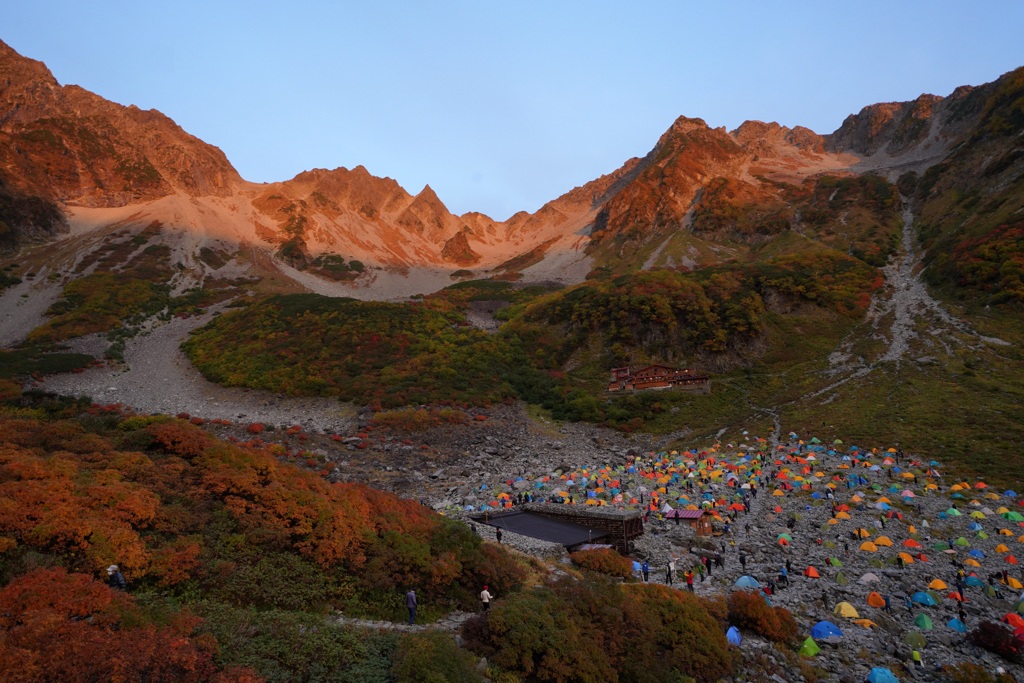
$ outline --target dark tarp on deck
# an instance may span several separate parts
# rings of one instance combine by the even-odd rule
[[[488,515],[486,519],[482,516],[474,518],[478,521],[507,531],[569,547],[598,540],[607,536],[610,532],[574,523],[555,519],[527,511],[513,511]]]

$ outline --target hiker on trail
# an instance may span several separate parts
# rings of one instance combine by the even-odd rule
[[[745,572],[746,567],[746,563],[747,559],[745,554],[741,551],[739,556],[739,560],[742,568]]]
[[[666,567],[666,583],[669,587],[673,585],[673,569],[670,563],[670,565]]]
[[[108,586],[115,590],[122,591],[126,591],[126,581],[124,576],[119,570],[118,565],[111,565],[107,568],[108,580]]]
[[[703,583],[705,579],[705,562],[703,557],[702,561],[698,563],[697,567],[699,572],[700,578],[701,583]]]
[[[692,593],[694,592],[693,577],[693,573],[692,568],[685,573],[685,577],[686,583],[688,590]],[[703,581],[703,574],[702,579]]]
[[[502,544],[502,531],[499,527],[496,531],[496,540],[498,544]]]
[[[883,606],[884,611],[891,614],[892,613],[890,597],[886,594],[884,597],[884,608]]]
[[[649,578],[649,563],[645,560],[642,565],[642,573],[644,582],[648,582]]]
[[[417,598],[413,589],[410,589],[406,595],[406,604],[409,614],[408,624],[413,625],[415,621],[417,602]]]
[[[489,593],[487,585],[484,585],[483,589],[480,594],[480,599],[483,607],[483,611],[485,612],[489,611],[489,605],[491,600],[493,596]]]

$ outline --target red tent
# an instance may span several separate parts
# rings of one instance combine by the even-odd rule
[[[819,572],[812,566],[808,566],[803,573],[806,576],[810,578],[820,578]]]

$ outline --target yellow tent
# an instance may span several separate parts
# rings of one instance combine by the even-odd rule
[[[1017,538],[1017,542],[1022,543],[1024,543],[1024,534],[1023,534]]]
[[[1001,543],[995,547],[995,552],[1002,553],[1009,552],[1009,548],[1004,544]]]
[[[874,622],[868,619],[855,619],[851,622],[856,624],[865,628],[872,628],[878,626]]]
[[[850,515],[846,512],[845,511],[841,511],[836,514],[835,520],[836,519],[847,520],[852,519]]]
[[[1010,511],[1007,507],[1003,506],[1001,506],[996,510],[996,514],[1000,514],[1001,515]]]
[[[848,618],[859,618],[859,614],[853,606],[848,602],[843,601],[837,604],[833,610],[833,614]]]
[[[1024,584],[1016,578],[1012,577],[1008,577],[1007,583],[1009,587],[1016,590],[1024,588]]]
[[[992,500],[998,500],[999,498],[1000,497],[996,494],[991,492],[989,492],[984,495],[984,498]]]
[[[1013,532],[1011,530],[1007,529],[1003,528],[1005,529],[999,529],[998,533],[1001,535],[1008,536],[1013,536]]]
[[[908,479],[914,479],[916,475],[914,473],[910,472],[904,472],[899,475],[901,478]]]
[[[851,502],[855,502],[857,503],[862,502],[863,499],[858,495],[855,495],[850,498]]]
[[[951,488],[950,490],[954,492],[960,491],[964,489],[963,488],[960,484],[954,484]]]
[[[948,587],[946,583],[940,579],[934,579],[928,584],[928,588],[934,590],[946,590]]]
[[[835,525],[839,523],[839,520],[835,518],[831,518],[825,523],[828,525]]]
[[[870,532],[864,528],[859,528],[854,533],[857,537],[862,538],[870,538]]]
[[[877,552],[878,548],[875,544],[869,541],[864,541],[859,547],[860,551],[873,552]]]
[[[894,543],[886,536],[879,536],[874,541],[877,546],[891,547]]]
[[[892,501],[885,496],[880,496],[882,497],[878,498],[877,502],[886,503],[892,503],[890,502]]]
[[[979,511],[972,511],[969,516],[972,518],[977,519],[985,519],[986,515],[983,512]]]
[[[980,563],[979,563],[975,560],[973,558],[969,558],[965,560],[964,559],[964,564],[969,566],[976,567],[981,567]]]
[[[900,552],[898,555],[903,561],[905,565],[914,564],[914,559],[910,554],[906,552]]]
[[[917,533],[915,526],[911,524],[907,529],[908,533],[912,535]]]
[[[938,490],[938,486],[934,483],[930,483],[925,486],[925,491],[932,490]]]
[[[781,497],[785,495],[785,492],[780,489],[775,489],[777,490],[774,490],[772,495],[777,497]]]

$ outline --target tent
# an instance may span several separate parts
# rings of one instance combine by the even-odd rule
[[[820,639],[831,637],[840,637],[843,635],[838,626],[831,622],[827,621],[820,621],[811,628],[811,638]]]
[[[811,578],[820,578],[819,572],[813,566],[809,566],[803,571],[804,576]]]
[[[873,591],[868,594],[866,599],[867,603],[870,607],[880,608],[884,607],[885,603],[884,597],[878,592]]]
[[[913,594],[911,598],[912,601],[927,606],[934,606],[938,603],[932,596],[925,592],[920,591]]]
[[[916,626],[923,630],[931,630],[934,626],[932,621],[927,614],[920,613],[915,617],[914,622]]]
[[[833,610],[835,615],[853,619],[854,618],[859,618],[859,614],[855,608],[848,602],[843,601],[837,604]]]
[[[965,624],[957,618],[952,618],[945,624],[950,628],[955,631],[959,633],[967,633],[968,630]]]
[[[868,619],[853,619],[852,623],[856,624],[865,628],[872,628],[878,626],[874,622]]]
[[[915,649],[925,649],[927,642],[924,636],[919,631],[911,631],[906,634],[903,640],[904,643]]]
[[[875,544],[869,541],[865,541],[859,546],[859,550],[867,552],[877,552],[878,548]]]
[[[897,557],[903,560],[904,564],[909,565],[915,562],[914,558],[908,553],[904,552],[899,552]]]
[[[881,579],[874,573],[869,572],[859,577],[861,578],[857,580],[861,583],[865,583],[877,582]]]
[[[875,546],[885,547],[889,547],[893,545],[893,542],[888,537],[884,536],[879,536],[874,540]]]
[[[742,637],[739,631],[735,626],[731,626],[728,630],[726,636],[727,636],[727,640],[730,645],[739,646],[742,640]]]
[[[928,584],[928,588],[935,590],[944,590],[948,588],[946,583],[940,579],[936,578]]]
[[[800,655],[812,657],[817,655],[820,651],[820,648],[814,640],[813,637],[808,637],[803,643],[799,651]]]
[[[899,683],[899,679],[892,673],[890,669],[881,667],[872,668],[866,679],[867,683]]]
[[[734,585],[737,587],[742,588],[758,589],[762,585],[755,579],[747,574],[738,578]]]

